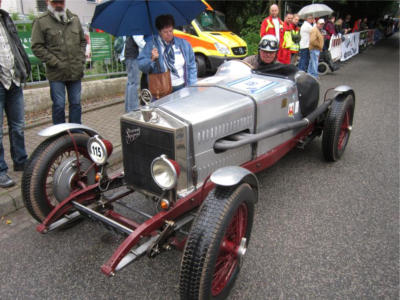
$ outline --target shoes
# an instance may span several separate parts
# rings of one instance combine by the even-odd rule
[[[0,175],[0,187],[3,188],[7,188],[15,185],[15,182],[7,175],[9,174],[2,174],[4,175]]]
[[[26,164],[24,161],[24,163],[16,165],[14,165],[14,171],[18,172],[20,171],[24,171],[24,169]]]

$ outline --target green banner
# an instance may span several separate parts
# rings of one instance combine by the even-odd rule
[[[90,32],[91,54],[91,60],[93,61],[97,61],[107,59],[111,59],[112,57],[112,51],[111,36],[108,34],[104,33],[100,33]]]
[[[33,53],[31,47],[31,32],[21,31],[23,32],[18,32],[18,35],[29,58],[30,63],[33,64],[40,64],[41,62]]]

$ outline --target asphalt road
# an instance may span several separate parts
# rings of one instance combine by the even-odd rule
[[[321,140],[316,138],[305,150],[294,150],[274,166],[258,175],[262,188],[261,199],[257,205],[252,237],[243,268],[229,299],[399,299],[399,35],[383,41],[347,62],[335,73],[324,76],[321,80],[323,90],[341,84],[351,85],[357,94],[354,127],[345,155],[338,163],[325,163],[322,157]],[[99,268],[110,256],[122,240],[95,224],[86,221],[71,229],[43,235],[36,233],[34,223],[22,209],[11,217],[14,226],[0,225],[0,299],[177,299],[179,272],[181,253],[175,250],[163,254],[151,260],[144,257],[112,278],[104,277]],[[142,199],[130,198],[125,200],[142,203]]]

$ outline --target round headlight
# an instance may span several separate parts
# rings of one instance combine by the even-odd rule
[[[168,190],[173,188],[176,186],[179,174],[179,168],[176,162],[168,159],[166,155],[161,155],[161,156],[154,159],[151,165],[151,173],[154,180],[159,187],[164,190]]]
[[[90,138],[87,146],[89,155],[93,162],[94,162],[98,165],[103,165],[106,163],[109,156],[112,152],[112,145],[109,141],[101,139],[98,135],[95,136]]]

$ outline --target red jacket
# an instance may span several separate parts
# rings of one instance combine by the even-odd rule
[[[262,23],[261,25],[260,32],[260,37],[262,37],[268,34],[274,35],[275,37],[275,27],[271,16],[265,18]],[[280,23],[279,38],[280,44],[282,43],[284,30],[283,29],[283,23],[278,17],[279,25]]]

